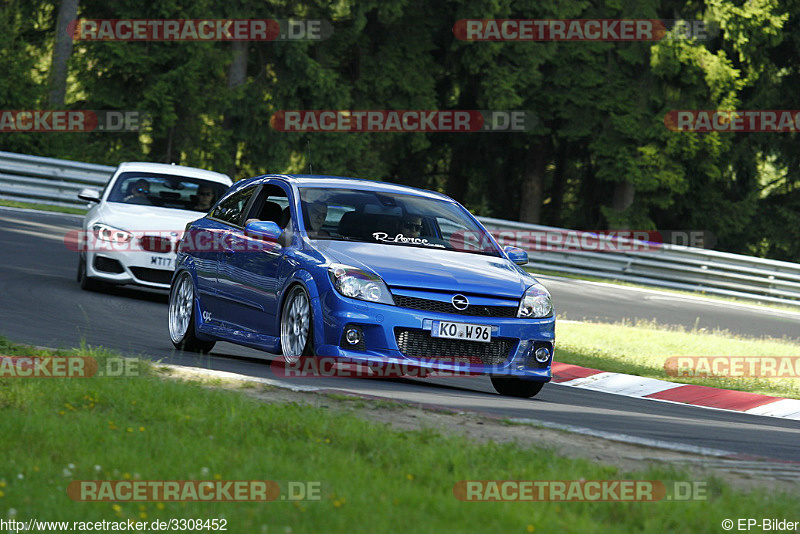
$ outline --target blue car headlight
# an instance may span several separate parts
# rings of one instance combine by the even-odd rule
[[[328,272],[335,289],[342,295],[346,297],[373,302],[394,305],[392,296],[383,280],[375,275],[354,267],[340,264],[331,264],[328,268]]]
[[[518,310],[517,317],[524,318],[543,318],[551,316],[553,312],[553,307],[551,297],[549,293],[544,287],[539,284],[535,284],[528,288],[522,298]]]

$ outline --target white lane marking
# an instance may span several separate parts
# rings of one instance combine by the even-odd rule
[[[657,379],[614,373],[601,373],[592,376],[559,383],[565,385],[634,397],[641,397],[683,386],[684,384],[669,382]]]
[[[168,368],[186,374],[198,375],[207,377],[225,379],[262,384],[294,391],[319,391],[328,388],[300,385],[292,385],[281,381],[229,372],[209,369],[153,362],[154,368]]]
[[[615,395],[619,395],[651,401],[673,404],[689,407],[703,409],[712,410],[730,413],[734,413],[776,418],[779,419],[798,419],[792,414],[784,415],[780,413],[771,414],[766,411],[762,413],[729,409],[702,405],[665,399],[621,393],[617,391],[605,391],[587,386],[568,386],[597,391]],[[567,383],[549,382],[555,386],[561,386]],[[684,384],[676,383],[676,387],[686,386],[691,384]],[[766,406],[773,403],[768,403]]]
[[[568,381],[556,382],[562,385],[566,385],[574,387],[585,387],[590,384],[594,381],[608,376],[613,376],[614,373],[606,372],[599,372],[589,376],[576,378]]]
[[[57,217],[62,217],[83,219],[85,215],[79,214],[74,214],[59,212],[52,212],[48,211],[25,208],[10,207],[4,206],[0,206],[0,211],[9,211],[13,212],[26,213],[50,216]]]
[[[800,476],[800,465],[795,462],[788,463],[788,462],[764,460],[746,461],[735,459],[713,458],[714,459],[704,458],[697,459],[691,458],[681,459],[682,462],[689,462],[694,464],[703,469],[723,469],[729,472],[747,475],[753,477],[765,477],[778,479],[796,483]]]
[[[644,293],[650,295],[649,299],[678,300],[691,300],[701,304],[726,307],[735,307],[756,312],[780,315],[795,319],[800,319],[800,312],[796,312],[787,310],[777,310],[772,308],[730,301],[722,301],[700,296],[678,294],[680,295],[671,295],[663,291],[599,282],[557,277],[549,275],[533,275],[538,279],[547,279],[559,283],[563,283],[567,285],[582,285]]]
[[[657,440],[619,433],[595,430],[589,428],[549,422],[530,418],[509,419],[513,422],[544,427],[626,443],[682,452],[688,452],[701,455],[722,457],[727,456],[734,456],[733,452],[717,449],[696,446],[661,440]],[[227,372],[169,364],[153,364],[157,367],[165,367],[192,374],[249,382],[259,383],[295,391],[316,391],[338,389],[333,387],[293,386],[285,382]],[[350,393],[361,394],[348,389],[344,389]],[[372,393],[373,396],[383,396]]]
[[[42,229],[44,231],[52,231],[55,229],[61,229],[65,232],[76,229],[75,227],[49,223],[45,222],[41,222],[24,219],[16,219],[0,216],[0,222],[4,222],[21,226],[25,226]]]
[[[297,385],[292,385],[281,381],[244,375],[235,373],[169,364],[153,364],[157,366],[171,368],[179,371],[197,374],[211,377],[224,378],[241,381],[259,383],[271,386],[287,389],[294,391],[307,391],[311,392],[324,390],[341,389],[336,387],[320,387]],[[786,415],[767,413],[744,412],[735,410],[695,405],[668,400],[644,397],[637,391],[636,387],[631,387],[631,393],[621,393],[618,391],[607,391],[603,389],[584,386],[570,386],[612,394],[655,401],[720,411],[731,413],[747,413],[753,415],[770,417],[795,419],[796,417],[790,414]],[[690,448],[672,449],[692,452],[690,449],[701,449],[692,446],[675,444],[677,446]],[[671,386],[664,389],[669,389],[686,385],[682,384],[666,383]],[[644,444],[649,440],[625,436]],[[356,390],[342,389],[342,391],[346,391],[360,395],[364,394]],[[622,434],[616,434],[597,431],[590,431],[610,435],[626,436]],[[616,373],[601,373],[592,377],[603,375],[610,376]],[[369,395],[386,397],[379,393],[374,392]],[[564,385],[567,383],[562,383],[550,382],[557,386]],[[672,448],[659,445],[651,445],[663,448]],[[644,380],[649,380],[641,377],[634,377]],[[723,451],[723,455],[732,454]],[[596,433],[587,435],[600,435]],[[538,422],[535,424],[545,424]],[[608,436],[607,439],[613,439]],[[528,421],[536,421],[532,419]]]
[[[800,312],[795,312],[787,310],[780,310],[744,304],[732,302],[717,301],[702,299],[702,297],[676,296],[664,295],[653,295],[644,297],[648,301],[673,301],[694,300],[702,300],[702,303],[707,305],[728,308],[732,306],[757,311],[761,313],[786,317],[800,320]]]
[[[792,399],[783,399],[778,401],[749,409],[745,413],[770,416],[775,417],[780,417],[797,420],[800,420],[800,400]]]
[[[638,436],[596,430],[584,427],[564,424],[547,422],[529,418],[514,418],[508,420],[515,423],[528,424],[558,430],[563,430],[584,435],[606,439],[608,440],[682,452],[687,452],[707,456],[713,456],[722,457],[736,455],[733,452],[717,449],[696,446],[661,440],[657,440]]]
[[[30,230],[26,230],[18,228],[11,228],[7,227],[3,230],[8,233],[13,233],[23,235],[55,241],[65,244],[66,231],[64,235],[54,235],[52,232],[46,233],[40,231]],[[77,242],[76,244],[76,251],[77,249]]]

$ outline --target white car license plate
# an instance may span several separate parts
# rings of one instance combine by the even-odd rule
[[[155,267],[172,267],[172,257],[156,256],[150,256],[150,266]]]
[[[457,323],[441,321],[433,321],[431,333],[432,337],[466,340],[484,342],[491,342],[491,336],[492,326],[488,325],[480,325],[464,323]]]

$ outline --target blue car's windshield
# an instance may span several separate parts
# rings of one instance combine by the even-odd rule
[[[308,234],[312,239],[351,240],[406,246],[430,247],[496,256],[501,256],[500,251],[459,205],[443,200],[413,195],[381,192],[377,191],[300,187],[303,223]]]

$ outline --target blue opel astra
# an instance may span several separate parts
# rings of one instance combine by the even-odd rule
[[[527,251],[512,247],[501,248],[488,231],[460,204],[440,193],[388,183],[338,177],[302,175],[264,175],[235,183],[206,216],[187,225],[179,247],[169,298],[169,331],[172,342],[179,350],[209,352],[217,341],[226,341],[282,355],[286,364],[321,359],[356,365],[398,365],[405,369],[419,369],[432,374],[461,373],[489,375],[498,393],[518,397],[534,397],[550,379],[555,335],[555,314],[549,292],[520,266],[528,262]]]

